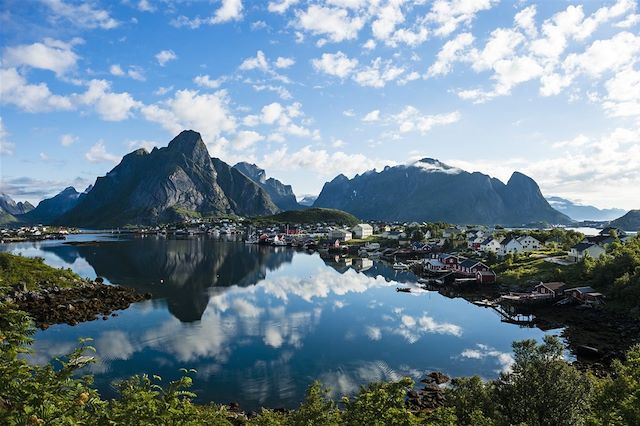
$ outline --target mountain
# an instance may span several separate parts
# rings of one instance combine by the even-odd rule
[[[71,209],[76,206],[82,194],[76,191],[75,187],[69,186],[53,197],[48,199],[42,200],[35,209],[23,215],[19,216],[19,219],[28,223],[41,223],[46,224],[50,223]]]
[[[609,226],[618,228],[622,229],[626,231],[635,231],[640,232],[640,210],[631,210],[621,217],[610,222]]]
[[[515,171],[506,185],[499,180],[478,172],[471,173],[447,165],[431,158],[425,158],[412,164],[389,167],[380,172],[373,170],[349,179],[342,174],[325,184],[313,207],[325,207],[343,210],[363,219],[395,221],[443,221],[462,224],[490,224],[519,225],[542,222],[554,224],[567,224],[571,222],[570,218],[552,208],[543,196],[535,180]]]
[[[613,208],[609,209],[600,209],[594,206],[578,204],[564,198],[554,196],[546,197],[546,198],[550,205],[555,209],[577,221],[610,221],[623,215],[627,212],[622,209]]]
[[[312,206],[318,197],[314,195],[304,195],[298,202],[299,205],[308,207]]]
[[[225,163],[220,160],[211,158],[199,133],[190,130],[182,132],[171,141],[167,147],[155,148],[150,152],[140,149],[125,155],[119,164],[104,176],[97,179],[93,187],[75,206],[56,221],[57,223],[82,227],[111,227],[132,224],[155,224],[169,222],[191,217],[226,214],[235,214],[251,216],[277,213],[278,209],[265,191],[241,173],[235,172]]]
[[[267,179],[265,171],[254,164],[243,162],[238,162],[233,168],[239,171],[248,177],[267,192],[276,206],[282,210],[296,210],[300,208],[297,202],[296,197],[292,189],[291,185],[286,185],[276,179],[272,178]]]
[[[9,195],[4,193],[0,193],[0,210],[11,215],[18,215],[26,213],[34,209],[34,206],[28,202],[15,202]]]

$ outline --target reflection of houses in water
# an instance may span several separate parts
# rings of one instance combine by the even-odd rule
[[[373,267],[373,260],[372,260],[368,258],[354,258],[352,261],[352,268],[358,272],[363,272]]]
[[[209,302],[210,290],[215,289],[224,289],[233,285],[247,287],[255,284],[265,278],[267,271],[277,269],[284,263],[290,263],[294,254],[291,249],[279,250],[240,243],[222,242],[206,238],[180,239],[182,240],[147,238],[76,246],[74,255],[85,259],[94,269],[97,275],[105,277],[110,282],[133,288],[141,292],[150,292],[154,299],[165,299],[169,310],[175,317],[184,322],[199,321]],[[71,251],[65,246],[47,247],[47,250],[57,254],[66,261],[70,260]]]

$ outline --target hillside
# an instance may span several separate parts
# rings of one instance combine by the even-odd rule
[[[265,223],[278,223],[301,224],[328,223],[332,223],[351,226],[361,222],[355,216],[340,210],[324,208],[310,208],[302,210],[285,211],[274,215],[257,218],[258,221]]]
[[[621,217],[610,222],[610,226],[615,227],[622,229],[626,231],[640,231],[640,210],[632,210],[627,213]]]

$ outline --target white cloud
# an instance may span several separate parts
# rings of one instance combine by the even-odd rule
[[[128,141],[127,142],[127,146],[129,150],[133,150],[137,149],[142,148],[149,152],[153,150],[153,148],[162,146],[160,145],[162,144],[156,141],[146,140],[130,140]]]
[[[126,74],[125,73],[119,64],[114,64],[110,66],[110,72],[112,75],[119,76],[123,76]]]
[[[62,0],[42,0],[44,4],[49,7],[52,13],[51,18],[55,21],[63,19],[67,20],[77,27],[92,29],[96,28],[107,29],[111,29],[119,26],[119,22],[110,16],[109,12],[103,9],[96,8],[92,2],[83,2],[79,4],[66,3]]]
[[[214,24],[223,23],[234,20],[240,20],[242,16],[243,5],[241,0],[222,0],[222,6],[216,11],[214,16],[210,23]]]
[[[6,129],[3,120],[0,116],[0,154],[5,155],[12,155],[15,148],[15,144],[8,139],[9,134]]]
[[[355,82],[362,86],[368,87],[381,88],[385,86],[387,82],[397,79],[400,75],[404,73],[405,69],[394,65],[388,60],[383,61],[382,58],[378,57],[369,65],[358,70],[353,77]]]
[[[480,360],[490,358],[494,358],[500,368],[496,370],[498,373],[510,371],[515,361],[512,355],[506,352],[501,352],[482,344],[477,344],[475,349],[466,349],[459,355],[464,358],[476,360]]]
[[[605,83],[607,94],[604,99],[603,106],[607,112],[612,116],[623,117],[633,117],[640,118],[640,71],[629,67],[616,73],[612,78]]]
[[[60,142],[62,146],[67,147],[77,142],[79,139],[78,137],[72,134],[64,134],[60,136]]]
[[[70,42],[65,42],[49,38],[45,38],[42,43],[39,42],[28,45],[21,45],[5,48],[3,53],[2,62],[3,66],[7,67],[18,66],[25,66],[53,71],[58,75],[62,75],[75,68],[79,57],[73,50],[73,46],[81,42],[81,39],[75,39]]]
[[[473,42],[474,38],[471,33],[463,33],[456,36],[454,39],[447,41],[437,55],[436,61],[431,65],[427,73],[427,76],[431,76],[444,75],[450,72],[453,63],[462,59],[465,51]]]
[[[155,7],[151,4],[149,0],[139,0],[137,7],[140,11],[148,12],[152,12],[156,10]]]
[[[252,70],[257,69],[263,71],[268,71],[270,68],[264,52],[260,50],[258,50],[255,57],[246,58],[239,67],[239,69],[244,70]]]
[[[435,0],[432,5],[431,10],[427,16],[427,20],[436,24],[437,28],[434,31],[437,36],[447,36],[454,32],[460,25],[468,25],[475,18],[476,14],[482,11],[490,9],[495,4],[497,4],[497,0]]]
[[[192,81],[199,86],[208,88],[212,89],[216,89],[220,87],[220,86],[224,80],[224,78],[215,79],[211,79],[209,75],[197,75]]]
[[[112,92],[110,88],[111,84],[104,80],[91,80],[88,84],[88,88],[86,92],[80,95],[74,95],[74,100],[81,104],[94,106],[97,112],[103,120],[110,121],[121,121],[131,117],[133,109],[141,107],[141,103],[137,101],[127,92],[117,93]]]
[[[12,104],[27,112],[39,112],[57,110],[69,110],[74,108],[71,100],[67,97],[53,94],[45,83],[33,84],[29,84],[24,77],[19,74],[15,68],[0,69],[0,102],[1,104]]]
[[[421,114],[419,110],[412,106],[406,106],[402,111],[389,117],[388,121],[395,123],[398,127],[399,134],[417,131],[422,134],[426,133],[436,126],[448,125],[459,121],[461,116],[459,112],[456,111],[444,114],[426,115]]]
[[[278,68],[287,68],[295,64],[295,60],[293,58],[287,57],[278,57],[275,62],[275,67]]]
[[[296,11],[297,18],[296,25],[300,28],[310,32],[315,35],[319,35],[327,37],[331,42],[338,42],[356,39],[359,31],[363,26],[365,22],[365,18],[358,16],[351,16],[347,10],[341,8],[327,7],[315,4],[311,4],[305,11]]]
[[[120,157],[107,152],[104,141],[100,140],[89,149],[85,154],[85,158],[89,161],[93,163],[100,162],[116,162],[120,161]]]
[[[269,12],[278,13],[282,13],[286,12],[287,9],[293,5],[297,4],[299,0],[282,0],[278,1],[269,1],[268,6],[268,8]]]
[[[638,60],[638,54],[640,51],[640,37],[629,32],[621,32],[609,39],[603,40],[596,40],[581,54],[573,53],[567,56],[563,63],[564,70],[568,73],[584,73],[592,77],[598,77],[606,71],[616,71]]]
[[[234,149],[239,150],[245,150],[251,148],[258,142],[264,140],[264,136],[257,132],[244,130],[239,132],[238,133],[233,143]]]
[[[514,20],[516,26],[524,31],[528,36],[533,37],[537,36],[537,29],[535,19],[536,14],[537,10],[535,5],[531,5],[520,11],[515,15]]]
[[[373,110],[368,113],[362,118],[362,121],[366,122],[370,122],[379,121],[380,117],[380,110]]]
[[[312,62],[313,67],[318,71],[341,78],[344,78],[350,75],[357,66],[359,60],[355,59],[350,59],[347,55],[340,51],[334,54],[326,53],[323,53],[319,59],[313,59]]]
[[[145,119],[160,124],[173,135],[185,129],[195,129],[201,133],[205,142],[211,149],[223,133],[235,131],[236,121],[229,109],[229,99],[227,93],[223,90],[212,93],[201,94],[195,90],[177,90],[173,97],[160,102],[142,107],[141,112]]]
[[[158,61],[159,65],[164,66],[170,61],[177,59],[177,56],[173,50],[162,50],[155,55],[156,60]]]

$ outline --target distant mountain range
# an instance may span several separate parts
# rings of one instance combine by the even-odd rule
[[[266,176],[266,172],[254,164],[241,162],[232,167],[220,159],[211,158],[199,133],[190,130],[181,132],[165,148],[155,148],[150,152],[140,148],[124,156],[119,164],[82,193],[70,186],[53,197],[40,202],[36,208],[27,203],[17,203],[4,193],[0,198],[0,222],[57,224],[89,228],[117,227],[127,225],[150,225],[182,220],[194,217],[233,214],[244,216],[266,216],[285,211],[317,207],[339,209],[365,220],[406,221],[442,221],[461,224],[498,224],[514,226],[545,223],[552,224],[569,224],[575,219],[610,218],[623,211],[616,209],[600,210],[590,206],[582,206],[558,197],[545,199],[535,181],[519,172],[514,172],[507,183],[478,172],[470,173],[428,157],[410,164],[369,171],[350,179],[342,174],[326,183],[318,197],[306,196],[298,202],[291,186]]]
[[[564,198],[554,196],[546,197],[546,198],[550,205],[555,209],[577,221],[609,221],[618,218],[626,213],[626,210],[614,208],[608,209],[600,209],[594,206],[578,204]]]
[[[350,179],[342,175],[325,184],[313,207],[325,207],[343,210],[363,219],[406,221],[441,221],[464,224],[490,224],[519,225],[535,223],[570,224],[572,219],[549,206],[534,180],[518,172],[514,172],[506,185],[499,180],[478,172],[471,173],[447,165],[431,158],[425,158],[412,164],[392,167],[385,167],[383,171],[369,171]]]
[[[264,170],[253,164],[245,162],[241,162],[232,167],[238,170],[253,181],[268,193],[271,199],[276,206],[283,211],[292,210],[297,210],[301,208],[297,201],[291,185],[286,185],[279,181],[273,178],[266,178],[266,174]]]

